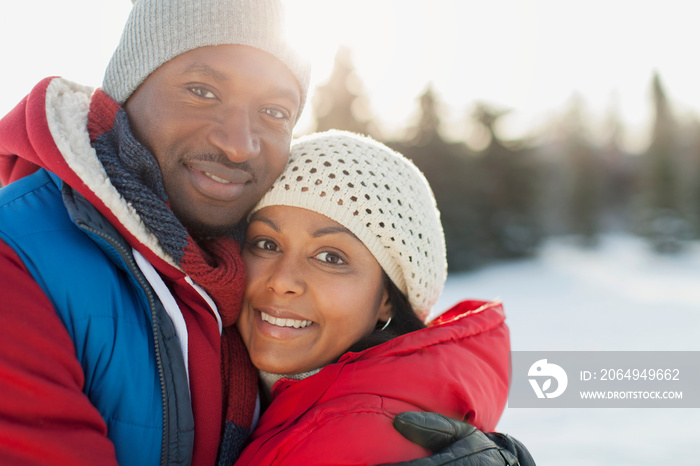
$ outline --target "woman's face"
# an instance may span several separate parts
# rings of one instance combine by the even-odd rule
[[[254,364],[261,370],[281,374],[294,374],[322,367],[336,359],[358,340],[372,332],[378,321],[385,321],[391,316],[391,308],[384,285],[382,269],[364,244],[348,230],[336,222],[322,215],[305,209],[282,206],[270,206],[259,211],[252,217],[243,251],[243,259],[246,267],[247,281],[242,310],[237,325]]]

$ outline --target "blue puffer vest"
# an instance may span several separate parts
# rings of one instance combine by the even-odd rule
[[[43,169],[0,190],[0,238],[15,250],[50,300],[73,340],[77,357],[85,374],[85,393],[104,418],[120,464],[137,465],[182,465],[191,463],[194,434],[194,424],[184,361],[173,325],[156,295],[134,261],[131,248],[110,223],[80,195],[54,175]]]

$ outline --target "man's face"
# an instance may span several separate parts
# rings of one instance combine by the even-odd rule
[[[293,74],[273,56],[253,48],[237,45],[224,45],[199,48],[180,55],[161,66],[147,78],[125,104],[131,127],[137,139],[149,149],[159,163],[171,209],[193,237],[202,238],[220,236],[229,233],[266,192],[286,166],[294,124],[301,109],[301,90]]]

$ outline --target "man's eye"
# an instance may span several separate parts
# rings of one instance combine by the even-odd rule
[[[208,99],[215,99],[216,95],[212,92],[206,89],[197,87],[194,87],[190,89],[193,93],[200,97]]]
[[[315,257],[322,262],[330,264],[338,265],[345,264],[345,261],[337,254],[329,252],[322,252]]]
[[[257,248],[263,250],[272,251],[276,251],[278,250],[277,246],[273,241],[269,240],[260,240],[256,242],[255,241],[254,246]]]
[[[288,119],[289,115],[285,112],[279,109],[275,108],[264,108],[264,113],[276,119]]]

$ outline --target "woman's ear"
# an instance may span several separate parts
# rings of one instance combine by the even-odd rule
[[[393,308],[388,289],[385,287],[384,289],[380,307],[379,306],[379,311],[377,316],[379,321],[386,322],[389,318],[393,317]]]

